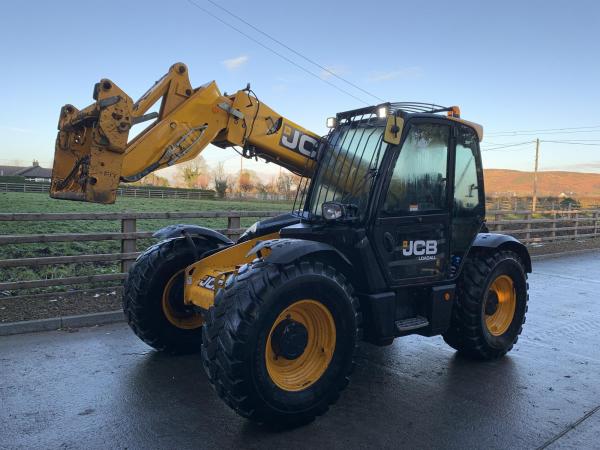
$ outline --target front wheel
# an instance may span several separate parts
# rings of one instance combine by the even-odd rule
[[[522,262],[518,255],[510,251],[500,251],[494,254],[482,253],[473,255],[466,263],[458,283],[456,299],[449,329],[443,335],[444,340],[452,347],[467,356],[477,359],[494,359],[502,356],[512,349],[522,330],[528,306],[528,287],[526,273]]]
[[[360,318],[358,302],[344,276],[332,267],[318,262],[305,261],[284,267],[260,262],[247,269],[228,281],[225,288],[218,293],[214,306],[208,312],[203,332],[202,360],[210,381],[219,396],[231,407],[241,415],[255,421],[290,426],[305,423],[322,414],[337,400],[341,391],[348,383],[359,333]]]

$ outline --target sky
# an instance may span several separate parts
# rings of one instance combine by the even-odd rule
[[[536,137],[540,139],[540,170],[573,170],[600,173],[600,1],[409,1],[391,0],[366,2],[307,0],[291,2],[221,0],[219,4],[304,55],[374,95],[390,101],[418,101],[460,106],[463,118],[484,125],[483,167],[533,170]],[[194,87],[215,79],[223,91],[233,92],[250,84],[260,99],[281,114],[321,135],[326,132],[325,119],[337,112],[364,106],[356,97],[372,105],[380,101],[344,83],[263,36],[205,0],[135,1],[32,1],[4,2],[0,25],[0,164],[29,163],[34,158],[47,167],[52,162],[59,109],[66,102],[82,108],[92,102],[92,85],[101,78],[110,78],[136,100],[178,60],[187,64]],[[210,164],[225,160],[228,171],[238,170],[240,158],[230,149],[208,148],[202,154]],[[192,3],[204,8],[307,69],[311,75],[222,24]],[[244,167],[265,170],[262,164],[244,162]],[[332,83],[351,94],[343,93],[326,83]],[[271,164],[266,169],[273,173],[279,169]]]

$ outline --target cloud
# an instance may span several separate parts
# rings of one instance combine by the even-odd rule
[[[229,70],[236,70],[246,63],[249,59],[249,57],[245,55],[240,56],[222,61],[222,64]]]
[[[378,82],[387,81],[395,79],[413,79],[420,78],[423,74],[422,68],[415,66],[396,70],[383,72],[374,72],[369,76],[368,80],[372,82]]]
[[[592,161],[588,162],[571,164],[564,164],[556,166],[557,165],[551,166],[544,166],[544,170],[571,170],[575,171],[596,170],[600,170],[600,161]]]
[[[5,130],[10,132],[23,133],[32,133],[35,131],[31,129],[17,127],[9,126],[0,126],[0,129]]]

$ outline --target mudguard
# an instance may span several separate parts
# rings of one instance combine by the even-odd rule
[[[316,241],[300,239],[285,238],[283,239],[273,239],[260,242],[256,245],[248,252],[247,256],[261,252],[265,249],[270,249],[270,253],[265,257],[265,261],[276,264],[287,264],[306,256],[318,253],[328,253],[336,256],[349,266],[353,266],[346,256],[334,247],[326,243]]]
[[[177,224],[175,225],[170,225],[160,229],[153,234],[154,237],[162,240],[172,238],[181,237],[187,234],[192,237],[201,237],[210,240],[215,241],[219,244],[229,245],[233,244],[233,241],[224,235],[214,230],[197,225],[183,224]]]
[[[238,240],[237,243],[243,242],[261,236],[272,233],[277,232],[283,228],[300,222],[300,218],[298,214],[294,213],[286,213],[274,217],[265,219],[257,222],[243,233]]]
[[[472,248],[492,248],[512,250],[519,255],[523,262],[527,273],[532,273],[532,268],[531,258],[526,246],[518,240],[512,236],[508,235],[493,233],[479,233],[472,244]]]

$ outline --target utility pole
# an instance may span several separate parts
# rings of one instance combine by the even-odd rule
[[[537,196],[537,179],[538,171],[539,151],[540,141],[538,137],[536,140],[535,164],[534,172],[533,189],[532,208],[532,212],[536,212]]]

